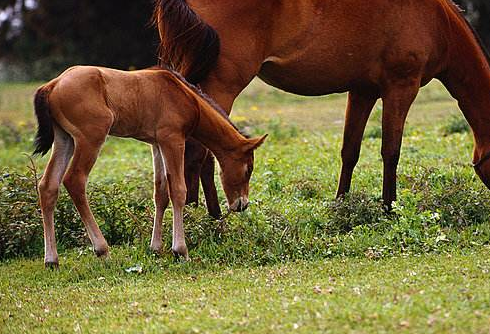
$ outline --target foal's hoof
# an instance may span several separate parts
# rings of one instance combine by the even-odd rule
[[[94,252],[97,257],[102,258],[107,258],[109,255],[109,249],[106,245],[106,247],[99,249],[94,249]]]
[[[187,247],[183,246],[185,247],[172,248],[172,253],[173,251],[174,257],[178,260],[182,260],[187,262],[191,260],[188,254],[188,252]]]
[[[59,269],[59,265],[58,261],[46,261],[44,262],[45,268],[46,269],[50,269],[55,270]]]
[[[150,250],[153,254],[160,255],[163,253],[163,249],[162,245],[150,245]]]

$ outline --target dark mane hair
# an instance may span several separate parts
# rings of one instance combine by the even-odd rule
[[[220,50],[220,41],[217,32],[200,18],[189,6],[185,0],[155,0],[155,7],[153,15],[152,22],[158,29],[160,36],[159,55],[160,63],[177,72],[182,73],[190,83],[197,84],[206,78],[211,70],[216,64]]]
[[[490,66],[490,54],[487,48],[484,44],[481,38],[474,28],[463,14],[464,13],[463,9],[451,0],[449,0],[450,5],[451,5],[457,14],[465,23],[472,33],[481,49],[484,54],[489,66]]]
[[[237,131],[242,135],[247,138],[249,138],[249,136],[236,127],[230,119],[228,114],[224,110],[221,106],[208,95],[202,91],[199,87],[189,82],[179,73],[165,66],[162,65],[158,66],[153,66],[147,70],[160,70],[168,72],[172,76],[176,78],[176,79],[180,81],[189,88],[206,102]]]

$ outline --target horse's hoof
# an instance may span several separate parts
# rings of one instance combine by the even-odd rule
[[[58,270],[59,268],[59,263],[56,259],[55,261],[46,261],[44,262],[45,268],[46,269],[51,269]]]
[[[388,203],[384,203],[383,206],[384,212],[389,215],[393,214],[394,212],[393,213],[392,203],[390,202]]]
[[[221,209],[218,207],[219,208],[211,209],[208,208],[208,212],[209,216],[210,216],[216,220],[217,220],[221,219],[222,215]]]

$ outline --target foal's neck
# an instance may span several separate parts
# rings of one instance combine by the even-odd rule
[[[200,112],[198,123],[194,131],[192,136],[206,146],[217,158],[219,160],[226,155],[238,151],[247,143],[247,139],[234,127],[230,121],[213,108],[207,103],[200,103],[199,107],[200,109],[199,114]]]

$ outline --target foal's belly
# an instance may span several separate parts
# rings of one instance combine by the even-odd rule
[[[144,114],[138,115],[138,113],[134,113],[135,116],[131,117],[120,117],[116,118],[110,130],[109,134],[112,136],[124,138],[131,138],[148,143],[152,144],[155,140],[155,123],[150,122],[145,119]],[[122,115],[119,112],[118,116]]]

